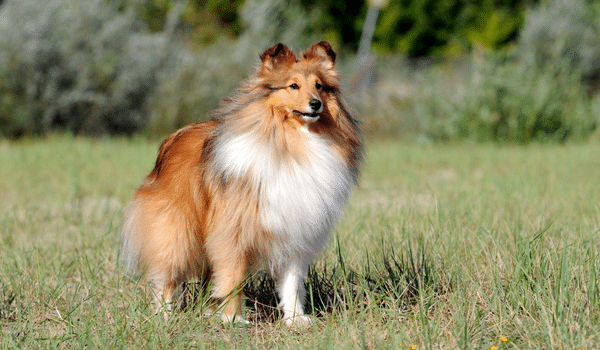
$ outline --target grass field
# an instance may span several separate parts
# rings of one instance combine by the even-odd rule
[[[168,322],[152,313],[144,285],[124,276],[118,265],[119,227],[124,207],[153,164],[159,142],[142,139],[82,139],[55,135],[44,140],[0,141],[0,348],[153,348],[257,348],[524,349],[600,349],[600,236],[600,148],[599,144],[533,145],[523,147],[486,145],[414,146],[382,141],[369,143],[361,180],[351,199],[351,203],[326,252],[316,262],[310,274],[308,307],[316,318],[316,326],[306,331],[287,330],[277,319],[269,280],[258,274],[248,286],[248,316],[256,325],[245,328],[223,326],[217,317],[203,317],[203,297],[189,298],[196,305],[175,313]]]

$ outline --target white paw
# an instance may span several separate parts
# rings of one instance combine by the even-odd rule
[[[289,317],[283,319],[284,324],[288,327],[309,327],[313,325],[313,321],[311,317],[304,315],[297,315]]]
[[[227,315],[223,313],[221,313],[220,317],[224,324],[228,325],[245,326],[252,325],[253,323],[245,319],[241,316],[237,315],[233,316],[234,315]]]

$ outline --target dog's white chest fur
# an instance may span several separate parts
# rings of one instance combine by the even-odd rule
[[[260,221],[265,229],[280,238],[280,244],[294,251],[300,250],[302,254],[314,257],[323,247],[330,231],[340,218],[343,208],[347,203],[353,181],[352,175],[347,165],[333,150],[326,140],[314,133],[306,132],[306,143],[301,146],[306,153],[307,160],[296,160],[277,153],[273,146],[251,134],[246,134],[224,137],[216,145],[215,166],[230,179],[249,177],[258,199]]]

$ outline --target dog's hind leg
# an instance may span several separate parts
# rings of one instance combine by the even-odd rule
[[[213,292],[213,297],[222,300],[221,318],[225,323],[252,324],[243,318],[242,311],[242,290],[247,268],[245,260],[240,258],[233,261],[228,259],[221,259],[214,262],[213,278],[212,282]]]
[[[157,314],[162,312],[166,321],[173,310],[174,302],[174,295],[177,288],[180,282],[175,280],[169,279],[168,280],[162,279],[152,279],[152,291],[154,298],[153,302],[154,306],[154,310]]]

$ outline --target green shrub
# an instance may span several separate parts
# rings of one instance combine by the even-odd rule
[[[114,2],[102,0],[77,1],[65,0],[49,0],[42,5],[36,0],[5,0],[0,9],[0,135],[14,137],[23,134],[42,134],[53,128],[64,128],[76,133],[96,134],[105,132],[120,133],[131,133],[141,128],[146,122],[146,100],[157,84],[156,73],[170,53],[169,37],[165,32],[150,34],[143,22],[139,20],[132,6],[118,12]]]
[[[422,134],[433,140],[470,139],[478,142],[487,141],[514,142],[524,143],[534,140],[547,140],[564,141],[568,139],[583,139],[596,131],[599,120],[596,100],[589,93],[600,72],[600,50],[598,28],[591,7],[582,1],[553,0],[546,2],[527,12],[514,58],[507,58],[501,53],[488,53],[480,63],[475,62],[471,75],[465,84],[448,88],[438,82],[432,82],[415,104],[414,114],[420,117]]]
[[[487,58],[480,69],[475,68],[468,82],[463,86],[447,87],[433,81],[422,93],[413,106],[412,113],[421,120],[421,133],[429,139],[441,141],[466,139],[478,142],[492,141],[525,143],[535,140],[545,140],[564,141],[570,138],[586,138],[596,129],[598,120],[578,77],[571,72],[567,62],[559,60],[551,67],[541,68],[529,66],[520,62],[492,56]]]
[[[570,139],[583,139],[596,132],[600,117],[600,95],[594,95],[600,73],[600,38],[597,18],[591,6],[583,1],[553,0],[527,11],[523,28],[513,53],[475,50],[472,56],[463,61],[433,65],[427,64],[426,68],[414,70],[410,75],[401,76],[388,67],[390,59],[380,60],[381,81],[369,91],[367,98],[361,97],[358,108],[366,118],[366,126],[375,133],[391,136],[415,138],[426,141],[445,141],[468,140],[476,142],[510,142],[525,143],[535,140],[552,140],[561,142]],[[408,61],[403,63],[405,70],[412,64]],[[409,90],[409,94],[399,94],[403,91]],[[386,85],[394,88],[381,88]]]
[[[570,69],[580,75],[586,84],[591,85],[596,84],[600,73],[600,38],[597,18],[591,6],[583,0],[554,0],[544,2],[537,7],[527,11],[525,23],[521,31],[518,43],[519,56],[526,64],[548,70],[558,60],[564,60],[568,62]]]

